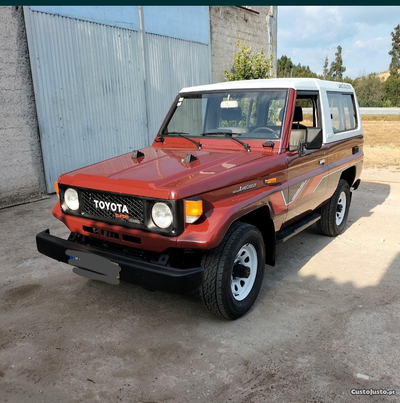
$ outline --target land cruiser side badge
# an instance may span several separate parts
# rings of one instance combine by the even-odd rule
[[[237,189],[232,192],[233,194],[241,192],[247,190],[255,188],[258,185],[255,183],[251,183],[253,184],[243,185],[245,186],[240,186],[239,189]]]

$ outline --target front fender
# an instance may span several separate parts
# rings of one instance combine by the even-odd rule
[[[246,192],[224,199],[212,203],[212,208],[204,213],[204,217],[200,222],[189,225],[181,235],[177,237],[177,248],[195,248],[208,250],[217,247],[221,242],[232,223],[249,213],[264,206],[269,206],[270,217],[274,222],[275,228],[279,229],[286,216],[287,208],[284,204],[281,192],[285,188],[284,184],[272,187],[265,187],[251,191]]]

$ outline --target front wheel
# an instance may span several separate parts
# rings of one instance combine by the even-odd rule
[[[342,179],[339,182],[338,186],[328,203],[321,207],[320,211],[321,215],[321,219],[317,223],[318,230],[323,234],[334,237],[344,232],[345,226],[347,222],[351,198],[350,190],[348,182]]]
[[[265,249],[263,239],[259,230],[252,225],[235,221],[231,226],[220,245],[216,248],[205,253],[202,260],[202,265],[204,269],[204,280],[200,290],[200,295],[207,308],[214,314],[230,319],[236,319],[248,312],[253,305],[258,295],[263,279],[265,263]]]

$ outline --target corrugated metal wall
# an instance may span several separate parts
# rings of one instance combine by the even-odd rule
[[[190,42],[173,38],[150,34],[145,34],[145,41],[146,57],[147,61],[146,76],[148,84],[146,87],[146,94],[148,103],[149,129],[149,142],[153,139],[162,122],[163,119],[178,91],[182,88],[195,85],[210,83],[210,64],[209,49],[208,45]]]
[[[208,45],[151,34],[145,34],[141,42],[141,32],[35,11],[25,6],[25,15],[31,63],[48,193],[54,191],[54,183],[61,173],[149,145],[153,139],[176,93],[182,87],[210,82],[210,58]]]

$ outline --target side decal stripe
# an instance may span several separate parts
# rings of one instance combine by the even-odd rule
[[[285,206],[287,206],[293,203],[296,199],[305,185],[308,181],[307,179],[306,181],[302,182],[300,186],[294,195],[291,201],[289,202],[286,201],[285,196],[283,191],[281,191],[281,193],[283,200],[285,204]]]

